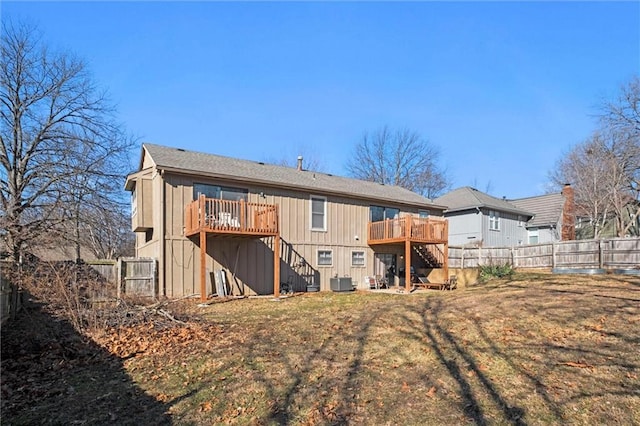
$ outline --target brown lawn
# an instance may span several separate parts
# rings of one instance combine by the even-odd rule
[[[179,318],[188,318],[186,325],[150,318],[144,322],[109,329],[108,333],[93,333],[93,341],[65,335],[63,324],[45,332],[48,338],[35,336],[32,331],[3,331],[2,388],[2,424],[54,423],[59,424],[368,424],[585,424],[640,424],[640,278],[628,276],[564,276],[544,274],[517,274],[513,278],[450,292],[429,291],[411,294],[333,293],[310,293],[275,302],[267,298],[237,300],[200,307],[191,301],[172,303],[165,308]],[[71,339],[62,349],[50,344]],[[29,309],[24,315],[36,318],[36,309]],[[75,345],[75,353],[63,349]]]

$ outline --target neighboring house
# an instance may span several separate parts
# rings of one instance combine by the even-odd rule
[[[565,214],[565,207],[569,207],[566,196],[569,190],[573,191],[570,186],[565,186],[562,193],[554,193],[518,199],[508,200],[517,207],[530,212],[535,216],[526,223],[527,237],[525,241],[528,244],[545,243],[563,240],[575,239],[575,219],[570,220],[571,214]],[[573,196],[571,192],[571,201]]]
[[[132,226],[136,236],[136,256],[157,258],[159,294],[170,298],[199,294],[203,300],[219,285],[222,270],[234,294],[279,294],[281,283],[290,284],[298,291],[329,290],[334,277],[350,277],[355,285],[364,286],[366,276],[388,277],[392,284],[409,286],[410,269],[417,269],[429,274],[433,268],[442,269],[441,276],[447,278],[447,221],[442,217],[444,208],[417,194],[402,188],[304,170],[300,158],[297,168],[284,167],[144,143],[138,172],[129,175],[125,186],[132,194]],[[405,259],[411,259],[411,268],[405,268]]]
[[[458,188],[434,200],[435,203],[447,206],[445,216],[449,221],[449,245],[476,245],[490,247],[508,247],[517,245],[543,243],[555,241],[575,239],[575,221],[573,191],[570,185],[566,185],[561,193],[556,193],[511,200],[497,198],[470,187]]]
[[[496,198],[469,186],[456,189],[434,200],[436,204],[448,206],[444,216],[449,220],[449,244],[457,246],[464,245],[493,246],[512,246],[526,243],[527,239],[526,222],[533,218],[533,213],[517,207],[504,199]]]

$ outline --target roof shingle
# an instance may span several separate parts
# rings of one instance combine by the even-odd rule
[[[518,214],[526,216],[533,216],[533,213],[525,209],[520,208],[504,199],[497,198],[482,192],[469,186],[456,189],[442,196],[435,199],[434,202],[438,204],[447,206],[447,212],[453,212],[477,208],[486,208]]]
[[[531,212],[535,214],[534,218],[529,221],[527,225],[535,227],[557,225],[560,220],[565,201],[564,196],[560,193],[554,193],[539,196],[510,200],[510,202],[520,208]]]
[[[245,160],[145,143],[143,148],[149,155],[158,168],[178,172],[259,183],[267,185],[312,191],[334,193],[375,200],[383,200],[435,209],[444,209],[444,206],[435,204],[430,200],[416,193],[400,187],[338,176],[317,172],[304,170],[300,171],[295,168],[280,166]]]

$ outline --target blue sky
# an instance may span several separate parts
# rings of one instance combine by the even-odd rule
[[[586,139],[595,128],[599,102],[616,94],[621,85],[640,72],[640,2],[222,2],[1,2],[2,19],[26,20],[39,26],[48,45],[74,52],[86,60],[97,82],[108,90],[130,132],[149,142],[259,161],[295,158],[301,152],[318,160],[326,172],[346,175],[345,164],[364,132],[385,126],[415,130],[441,150],[441,159],[455,187],[470,185],[499,197],[515,198],[542,194],[549,170],[569,147]]]

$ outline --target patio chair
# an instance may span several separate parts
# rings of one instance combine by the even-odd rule
[[[456,288],[457,286],[457,276],[452,274],[442,287],[442,290],[452,290]]]
[[[380,275],[376,275],[375,278],[376,284],[376,288],[388,288],[388,283],[386,278],[384,278]]]

